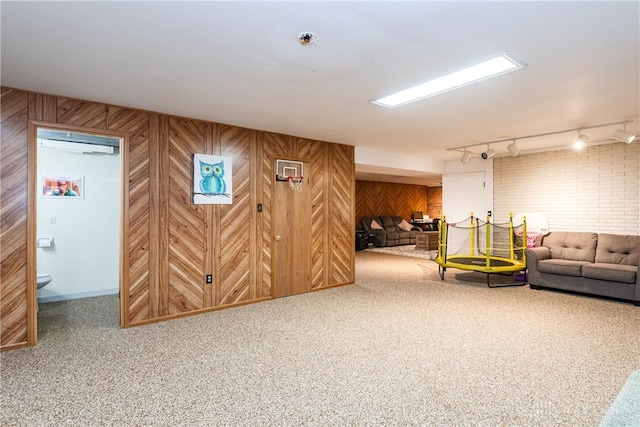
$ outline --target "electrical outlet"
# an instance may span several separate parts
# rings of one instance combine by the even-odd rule
[[[257,206],[257,212],[262,212],[263,210],[263,205],[260,203],[258,203]]]
[[[206,282],[207,284],[211,284],[212,282],[212,276],[211,274],[207,274],[206,277]]]
[[[52,224],[56,224],[56,217],[55,215],[51,215],[49,219],[49,223]]]

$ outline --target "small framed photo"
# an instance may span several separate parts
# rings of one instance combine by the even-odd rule
[[[42,191],[41,196],[48,198],[68,197],[69,198],[84,198],[84,177],[78,177],[55,175],[42,175]]]

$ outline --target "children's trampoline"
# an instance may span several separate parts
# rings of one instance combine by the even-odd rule
[[[525,250],[527,246],[526,239],[521,238],[526,235],[526,217],[523,217],[522,223],[514,226],[512,215],[507,223],[501,224],[491,223],[489,216],[483,221],[472,215],[461,222],[450,223],[444,218],[439,229],[438,242],[438,254],[435,260],[439,267],[440,278],[444,280],[446,269],[453,268],[486,273],[488,287],[521,286],[526,284],[526,263]],[[509,274],[525,271],[524,281],[505,285],[491,285],[490,280],[490,274]]]

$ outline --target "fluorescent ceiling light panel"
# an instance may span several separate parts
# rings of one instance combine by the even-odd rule
[[[502,55],[447,75],[431,80],[427,82],[402,91],[379,99],[371,102],[389,108],[394,108],[471,84],[524,68],[526,65],[519,62],[511,58],[507,54]]]
[[[41,139],[40,144],[42,147],[59,149],[67,151],[77,152],[82,153],[95,153],[114,154],[114,146],[107,146],[91,144],[78,143],[65,141],[61,141]]]

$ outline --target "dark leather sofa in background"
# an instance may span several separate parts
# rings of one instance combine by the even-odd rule
[[[384,247],[385,246],[392,246],[416,244],[416,234],[422,231],[417,227],[411,227],[411,231],[405,231],[397,226],[404,220],[399,216],[390,216],[382,215],[380,216],[367,216],[361,219],[358,227],[368,233],[372,238],[371,242],[376,246]],[[375,229],[370,226],[374,220],[383,228],[381,229]]]

